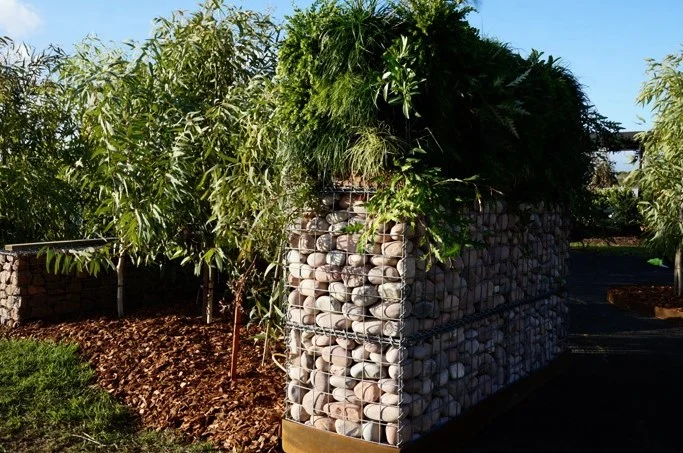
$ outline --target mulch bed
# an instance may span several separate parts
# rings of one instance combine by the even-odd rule
[[[641,238],[636,236],[612,236],[614,237],[594,238],[584,238],[580,242],[586,246],[609,245],[607,246],[632,246],[634,247],[643,245],[643,242]]]
[[[621,286],[608,289],[608,301],[612,304],[621,308],[637,312],[642,314],[664,319],[669,318],[683,318],[683,296],[678,296],[674,295],[672,286],[663,286],[648,285],[644,286]]]
[[[33,323],[11,330],[9,337],[29,337],[79,343],[82,356],[95,368],[98,384],[137,413],[146,428],[176,430],[189,439],[208,440],[218,447],[231,451],[266,452],[279,451],[279,434],[280,418],[284,410],[284,374],[269,357],[262,366],[263,341],[256,343],[248,337],[258,332],[244,327],[241,332],[241,348],[238,364],[239,377],[233,382],[229,377],[232,330],[230,323],[219,320],[210,325],[203,324],[200,317],[178,313],[178,308],[168,308],[138,312],[121,319],[101,318],[76,320],[52,325]]]

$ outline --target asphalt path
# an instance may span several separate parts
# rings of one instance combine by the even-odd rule
[[[570,311],[569,365],[563,373],[546,384],[517,406],[486,426],[463,450],[468,453],[519,452],[529,453],[576,452],[683,452],[683,322],[647,318],[609,305],[606,301],[607,289],[613,286],[627,284],[672,284],[673,270],[649,265],[644,257],[611,255],[603,252],[572,252],[569,283]]]

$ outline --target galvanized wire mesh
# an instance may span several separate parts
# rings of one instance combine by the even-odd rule
[[[323,196],[319,209],[303,216],[291,227],[286,258],[288,353],[287,418],[320,429],[373,442],[400,445],[420,437],[461,414],[465,410],[547,364],[566,348],[565,280],[567,272],[568,238],[563,212],[559,206],[521,205],[509,210],[501,201],[463,212],[470,220],[470,233],[480,246],[463,249],[461,255],[448,263],[428,262],[423,229],[406,222],[390,222],[380,227],[373,240],[358,251],[359,232],[348,225],[367,223],[366,203],[372,192],[355,189],[337,189]]]

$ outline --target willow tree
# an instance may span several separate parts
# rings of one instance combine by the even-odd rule
[[[642,196],[640,206],[651,245],[656,249],[670,256],[675,255],[675,282],[674,289],[677,295],[683,294],[683,250],[682,245],[683,235],[683,120],[683,53],[667,55],[661,62],[648,59],[648,71],[649,79],[644,85],[638,98],[639,104],[652,108],[653,124],[650,130],[640,136],[645,149],[642,168],[633,173],[632,181],[639,187]]]
[[[279,200],[277,173],[273,173],[273,133],[268,125],[273,103],[270,81],[275,71],[275,49],[277,30],[268,17],[259,13],[224,6],[220,0],[203,3],[196,13],[176,12],[169,18],[157,18],[151,38],[142,43],[128,43],[124,47],[108,48],[94,38],[86,40],[63,69],[64,81],[71,89],[83,119],[84,135],[93,147],[93,152],[72,175],[82,181],[84,189],[96,195],[91,226],[93,234],[118,237],[118,249],[109,253],[118,256],[121,264],[126,254],[138,262],[151,262],[163,257],[194,265],[196,272],[205,274],[205,319],[211,323],[213,307],[212,287],[217,270],[226,270],[235,276],[251,268],[256,256],[269,254],[273,242],[270,226]]]

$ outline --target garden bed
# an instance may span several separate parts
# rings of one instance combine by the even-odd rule
[[[683,318],[683,297],[674,295],[672,286],[665,286],[648,285],[644,286],[621,286],[609,289],[607,298],[609,303],[620,308],[636,312],[644,315],[651,316],[662,319],[677,318]]]
[[[229,379],[231,328],[227,322],[218,321],[210,325],[203,324],[200,317],[178,313],[177,308],[143,309],[123,319],[100,318],[85,319],[50,325],[35,323],[22,326],[7,333],[12,337],[30,337],[47,340],[78,343],[81,355],[93,365],[98,384],[138,414],[143,425],[148,428],[178,430],[190,440],[208,440],[218,447],[231,451],[260,452],[279,451],[279,421],[284,410],[282,399],[284,384],[283,372],[268,358],[262,367],[262,341],[257,344],[247,339],[255,330],[244,328],[241,333],[243,340],[238,363],[239,378],[234,382]]]

